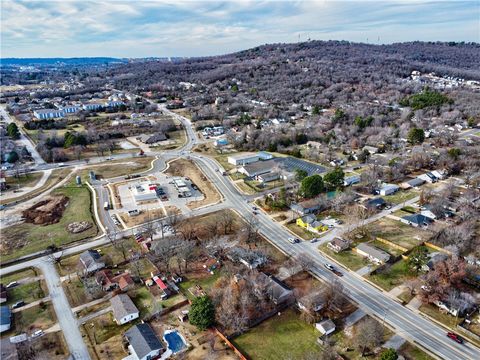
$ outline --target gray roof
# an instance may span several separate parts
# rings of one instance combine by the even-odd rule
[[[149,136],[144,142],[148,144],[152,144],[157,142],[167,140],[167,138],[165,134],[163,133],[156,133],[156,134]]]
[[[385,262],[389,260],[390,256],[388,253],[366,243],[362,243],[357,246],[357,249],[362,251],[362,252],[366,253],[375,259]]]
[[[127,294],[120,294],[110,299],[112,307],[114,316],[117,321],[128,315],[138,313],[139,311],[133,302]]]
[[[87,250],[80,255],[80,259],[86,268],[88,268],[93,264],[103,264],[102,260],[100,262],[101,256],[98,251],[94,250]]]
[[[248,175],[253,176],[268,173],[272,171],[276,165],[276,164],[275,160],[271,159],[273,160],[261,161],[244,165],[243,167],[248,174]]]
[[[46,114],[53,113],[64,112],[63,110],[55,109],[39,109],[34,111],[39,114]]]
[[[326,331],[324,332],[329,332],[331,330],[335,330],[335,325],[332,320],[328,319],[324,320],[317,324],[319,325]]]
[[[9,307],[7,306],[1,306],[0,309],[0,325],[10,325],[11,321],[11,312]]]
[[[403,219],[410,222],[420,225],[432,223],[434,220],[428,217],[421,214],[414,214],[412,215],[404,216]]]
[[[420,178],[415,178],[407,182],[410,186],[415,187],[415,186],[419,186],[425,183],[425,180],[424,180]]]
[[[129,343],[132,347],[139,358],[143,358],[152,351],[159,350],[163,349],[164,347],[149,325],[144,323],[133,326],[125,332],[125,336]]]

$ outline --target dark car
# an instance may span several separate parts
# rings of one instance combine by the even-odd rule
[[[25,303],[22,299],[21,301],[19,301],[12,305],[12,309],[16,309],[21,307],[25,305]]]
[[[447,338],[448,337],[453,340],[460,344],[463,344],[463,338],[456,334],[452,332],[448,332],[447,334]]]
[[[331,271],[333,271],[331,272],[335,271],[335,269],[331,264],[327,263],[324,264],[325,268],[326,268]]]

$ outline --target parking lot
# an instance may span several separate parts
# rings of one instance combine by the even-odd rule
[[[309,176],[316,174],[320,174],[326,171],[325,167],[292,157],[280,157],[273,159],[279,163],[280,167],[284,168],[287,171],[293,173],[296,169],[300,169],[306,171]]]

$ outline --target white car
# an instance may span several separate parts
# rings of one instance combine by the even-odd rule
[[[298,238],[290,237],[289,236],[288,241],[293,244],[300,242],[300,240]]]
[[[40,337],[40,336],[44,335],[44,334],[43,330],[38,330],[34,332],[31,337],[34,338]]]
[[[334,271],[335,269],[331,264],[327,263],[324,264],[325,268],[326,268],[331,271]]]

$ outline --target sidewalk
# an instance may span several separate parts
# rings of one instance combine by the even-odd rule
[[[72,308],[72,312],[75,313],[76,313],[86,308],[94,306],[102,303],[107,301],[112,297],[112,293],[109,293],[103,297],[99,299],[94,300],[88,303],[80,305],[74,308]]]

